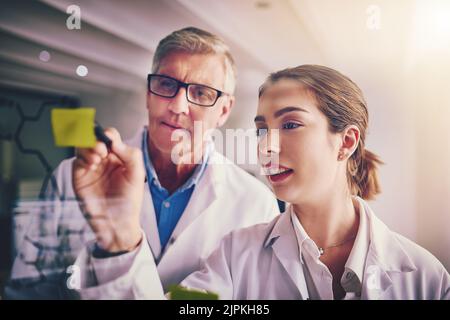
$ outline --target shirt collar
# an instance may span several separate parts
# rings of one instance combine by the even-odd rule
[[[366,260],[369,248],[370,238],[370,230],[367,218],[367,214],[364,207],[359,200],[359,197],[353,197],[354,203],[358,206],[359,218],[359,223],[358,232],[352,249],[345,265],[345,271],[341,283],[346,291],[361,292],[361,288],[362,284],[365,265]]]
[[[292,224],[294,228],[298,243],[299,251],[299,255],[302,263],[304,263],[303,258],[303,250],[304,250],[314,257],[317,260],[320,256],[319,250],[317,246],[304,229],[299,220],[293,209],[293,205],[289,205],[287,212],[290,216]]]
[[[360,202],[358,197],[353,197],[354,201],[358,206],[359,218],[360,216],[359,223],[358,232],[352,249],[345,265],[345,271],[341,282],[344,288],[348,292],[360,292],[363,278],[365,263],[369,247],[370,239],[370,229],[367,220],[367,214],[365,211],[364,207]],[[286,213],[290,214],[292,223],[297,237],[300,257],[303,264],[303,253],[307,252],[315,259],[319,260],[320,254],[318,247],[309,236],[301,224],[291,205],[290,205]]]
[[[205,151],[201,164],[197,165],[192,175],[178,190],[182,192],[190,188],[198,183],[204,172],[206,168],[210,156],[214,149],[213,143],[209,140],[206,145]],[[164,189],[161,185],[151,160],[148,148],[148,129],[146,126],[143,131],[142,148],[144,158],[144,162],[147,174],[147,178],[150,184],[154,184],[158,189],[162,190]]]

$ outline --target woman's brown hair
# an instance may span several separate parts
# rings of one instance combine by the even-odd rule
[[[259,98],[262,95],[267,87],[281,79],[291,79],[299,82],[312,92],[317,101],[319,109],[327,117],[331,132],[336,133],[344,131],[347,126],[352,125],[356,125],[360,131],[360,138],[359,143],[355,151],[348,160],[347,167],[347,178],[351,193],[359,196],[365,199],[372,199],[381,192],[377,171],[377,167],[383,163],[378,156],[365,148],[365,139],[368,126],[368,112],[365,100],[359,87],[350,79],[336,70],[327,67],[316,65],[302,65],[297,67],[285,69],[271,74],[269,76],[259,90]]]

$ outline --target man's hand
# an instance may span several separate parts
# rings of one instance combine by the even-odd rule
[[[143,196],[145,175],[142,153],[140,149],[131,147],[123,143],[119,134],[114,128],[107,128],[104,133],[112,140],[112,147],[109,153],[106,146],[103,142],[97,142],[94,148],[84,148],[76,150],[76,160],[74,161],[72,174],[74,191],[80,202],[80,207],[97,238],[98,244],[101,248],[110,252],[132,251],[141,241],[140,214]]]

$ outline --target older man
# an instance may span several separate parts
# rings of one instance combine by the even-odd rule
[[[81,279],[81,296],[87,298],[130,298],[136,279],[145,279],[146,267],[156,264],[161,284],[164,289],[183,280],[187,275],[200,268],[202,262],[215,248],[222,237],[234,229],[269,221],[279,213],[276,200],[271,192],[260,182],[215,151],[208,133],[226,123],[234,103],[235,68],[233,59],[226,44],[218,37],[208,32],[192,27],[176,31],[160,41],[154,56],[152,72],[148,77],[147,109],[149,123],[130,141],[123,143],[116,129],[107,129],[106,133],[112,140],[111,150],[99,141],[93,149],[77,149],[77,158],[64,161],[56,171],[59,188],[80,201],[80,209],[95,234],[95,241],[86,246],[77,258]],[[176,133],[183,139],[177,140]]]

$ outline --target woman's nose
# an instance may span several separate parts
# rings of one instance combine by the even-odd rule
[[[258,144],[259,153],[263,154],[261,155],[265,155],[278,154],[280,151],[280,141],[279,130],[277,129],[271,129],[266,132],[266,134],[261,137]]]

